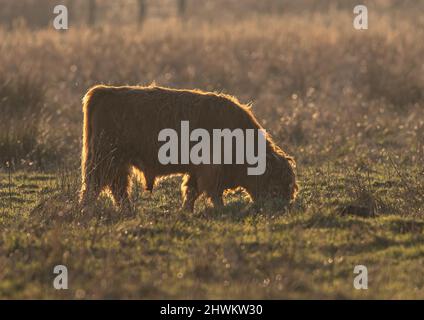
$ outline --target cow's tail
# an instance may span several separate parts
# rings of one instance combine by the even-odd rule
[[[82,146],[81,161],[81,166],[82,184],[80,194],[80,202],[85,202],[87,199],[90,192],[92,178],[91,178],[94,173],[96,164],[95,161],[96,157],[95,145],[91,145],[94,143],[93,134],[93,110],[96,104],[96,96],[99,91],[101,87],[97,86],[90,89],[83,98],[83,136]]]

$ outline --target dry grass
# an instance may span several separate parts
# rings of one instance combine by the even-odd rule
[[[321,152],[342,155],[347,147],[364,147],[377,156],[380,150],[392,147],[394,153],[400,154],[403,148],[407,149],[409,158],[422,156],[422,135],[423,121],[417,116],[420,111],[424,84],[421,59],[424,49],[415,42],[423,36],[422,25],[411,22],[391,21],[385,16],[379,17],[377,25],[367,32],[353,31],[349,15],[334,11],[328,15],[317,14],[308,19],[300,19],[296,16],[257,18],[225,25],[181,25],[176,21],[147,24],[142,32],[131,26],[119,28],[100,27],[95,29],[76,28],[64,33],[48,30],[35,31],[20,28],[11,32],[0,31],[4,41],[1,50],[2,74],[31,73],[42,76],[47,92],[46,103],[51,112],[46,116],[54,119],[48,131],[66,133],[66,146],[72,146],[73,153],[79,149],[80,129],[80,99],[86,89],[96,83],[119,84],[148,84],[154,80],[161,85],[223,91],[237,95],[243,101],[253,101],[255,111],[269,129],[288,147],[299,151],[298,158],[318,157]]]

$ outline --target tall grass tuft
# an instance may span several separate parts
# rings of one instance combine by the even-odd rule
[[[40,131],[40,126],[45,98],[45,89],[41,81],[32,75],[28,75],[20,73],[15,76],[10,77],[6,80],[0,78],[0,112],[1,116],[0,129],[0,160],[3,164],[7,161],[11,166],[30,159],[34,161],[40,158],[40,150],[38,142],[38,138]]]

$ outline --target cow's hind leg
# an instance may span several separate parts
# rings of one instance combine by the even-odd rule
[[[84,162],[83,179],[83,184],[80,193],[80,197],[79,202],[84,212],[87,208],[95,202],[101,192],[106,186],[107,182],[104,178],[104,174],[103,170],[96,162],[89,158],[85,164]]]
[[[88,181],[85,182],[83,187],[80,193],[80,204],[84,207],[85,207],[93,203],[98,197],[102,189],[102,187],[99,181],[99,179],[95,179],[95,177],[91,177]]]
[[[199,197],[200,193],[198,190],[198,188],[196,180],[193,176],[188,175],[184,175],[183,182],[181,188],[183,200],[182,209],[185,210],[192,212],[194,211],[194,205],[197,198]]]
[[[127,210],[131,210],[131,205],[129,193],[130,177],[131,172],[131,168],[129,164],[121,164],[114,167],[113,174],[109,187],[113,197],[115,204],[121,209]]]

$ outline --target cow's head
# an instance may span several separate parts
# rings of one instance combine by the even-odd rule
[[[270,152],[267,156],[267,165],[265,175],[264,183],[262,187],[263,195],[267,197],[267,198],[280,199],[286,202],[290,202],[294,200],[298,190],[298,186],[296,182],[296,178],[295,169],[296,165],[294,159],[286,155]]]

